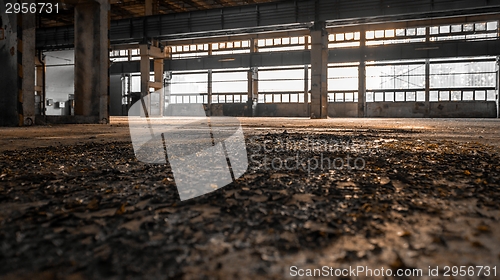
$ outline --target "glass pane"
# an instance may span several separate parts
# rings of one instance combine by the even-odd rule
[[[343,101],[348,102],[353,102],[354,100],[354,94],[351,92],[347,92],[349,93],[345,93],[344,96],[345,100]]]
[[[374,93],[372,92],[366,92],[366,102],[374,102]]]
[[[265,103],[271,103],[273,102],[272,98],[272,94],[265,94]]]
[[[496,91],[494,90],[488,90],[487,93],[487,100],[490,101],[496,101]]]
[[[430,34],[433,35],[438,34],[439,32],[439,28],[436,26],[432,26],[434,27],[430,27]]]
[[[496,30],[497,30],[498,24],[498,22],[496,21],[492,21],[494,22],[488,22],[487,25],[487,30],[491,31]]]
[[[233,95],[226,95],[226,103],[233,103]]]
[[[473,99],[473,91],[464,91],[463,94],[463,100],[466,101],[472,101]]]
[[[394,102],[394,92],[385,92],[385,101],[390,102]]]
[[[439,94],[439,101],[449,101],[449,92],[447,91],[440,91]]]
[[[440,26],[440,30],[438,31],[442,34],[443,33],[449,33],[450,31],[450,26],[446,25],[447,26]]]
[[[416,34],[416,29],[414,28],[408,28],[407,31],[407,36],[415,36]]]
[[[335,94],[333,93],[328,93],[327,98],[328,98],[328,102],[334,102],[335,100]]]
[[[461,91],[452,91],[451,94],[451,100],[454,101],[461,101]]]
[[[274,103],[281,103],[281,94],[274,94]]]
[[[343,93],[335,93],[335,102],[341,102],[345,101],[343,99]]]
[[[258,103],[264,103],[264,95],[262,94],[258,94]]]
[[[486,30],[486,23],[476,23],[475,26],[475,30],[478,31],[482,31]]]
[[[290,97],[290,102],[296,103],[297,101],[298,103],[298,94],[291,94]]]
[[[416,96],[415,92],[406,92],[406,101],[416,101]]]
[[[377,102],[382,102],[383,100],[383,94],[385,93],[381,92],[377,92],[376,91],[374,100]]]
[[[438,101],[438,92],[436,91],[430,91],[429,96],[429,101],[434,102]]]
[[[484,91],[475,91],[475,100],[482,101],[486,100],[486,92]]]
[[[463,31],[467,32],[475,30],[474,29],[474,25],[472,24],[464,24],[463,27]]]
[[[299,103],[304,103],[304,94],[302,93],[303,94],[299,94]]]
[[[374,39],[375,37],[375,31],[366,31],[366,39]]]
[[[451,28],[451,32],[461,32],[462,30],[462,25],[452,25]]]
[[[396,92],[395,97],[395,101],[405,101],[405,92]]]
[[[425,92],[421,91],[419,91],[418,93],[417,91],[417,96],[416,101],[419,102],[424,102],[425,100]]]
[[[281,95],[282,99],[283,104],[284,103],[288,103],[290,99],[289,94],[283,94]]]

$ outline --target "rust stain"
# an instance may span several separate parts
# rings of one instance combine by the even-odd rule
[[[11,56],[14,56],[15,52],[15,48],[13,47],[11,47],[10,52]]]

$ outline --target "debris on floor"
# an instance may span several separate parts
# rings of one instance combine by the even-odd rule
[[[8,151],[0,155],[0,272],[6,279],[94,279],[226,279],[289,278],[291,267],[309,268],[363,266],[392,268],[423,268],[450,265],[496,265],[500,263],[500,164],[500,149],[482,144],[428,139],[420,140],[405,139],[386,133],[368,133],[364,135],[331,133],[304,134],[299,132],[273,130],[247,135],[247,149],[250,165],[246,173],[231,184],[201,197],[181,202],[170,170],[164,165],[143,164],[135,159],[131,144],[127,142],[97,143]]]

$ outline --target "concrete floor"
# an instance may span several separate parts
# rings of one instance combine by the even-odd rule
[[[367,160],[365,170],[315,170],[311,174],[303,170],[271,170],[252,165],[244,175],[228,186],[196,199],[180,202],[168,168],[138,162],[133,154],[127,118],[111,118],[111,125],[67,125],[0,128],[0,262],[0,278],[14,279],[222,279],[294,279],[290,268],[315,269],[324,266],[338,267],[365,266],[371,268],[424,269],[424,277],[378,277],[374,279],[444,279],[427,275],[427,268],[438,266],[442,277],[446,266],[500,266],[500,211],[498,207],[500,196],[500,119],[339,119],[313,120],[298,118],[239,118],[246,137],[253,136],[261,143],[268,141],[299,141],[304,138],[347,143],[346,148],[360,148],[348,151],[343,150],[327,153],[331,158],[353,153]],[[295,151],[279,151],[277,146],[269,156],[283,159],[295,156]],[[496,279],[491,277],[465,277],[464,279]],[[178,119],[168,119],[172,123],[183,123]],[[336,278],[331,279],[370,279],[374,278]]]
[[[359,135],[372,130],[383,132],[390,132],[399,137],[406,138],[452,140],[480,143],[500,147],[500,119],[398,119],[376,118],[333,118],[322,120],[312,120],[304,118],[239,118],[246,134],[260,133],[270,129],[282,129],[292,132],[306,133],[310,131],[315,133],[322,132],[345,132],[350,134]],[[72,145],[92,142],[105,143],[115,141],[130,141],[130,135],[128,127],[128,121],[126,117],[112,117],[110,125],[66,125],[19,127],[0,127],[0,151],[28,148],[45,147],[61,145]],[[175,117],[172,122],[180,122]]]

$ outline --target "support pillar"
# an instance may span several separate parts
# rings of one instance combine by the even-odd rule
[[[140,48],[141,63],[140,61],[141,79],[141,102],[143,102],[144,110],[147,114],[146,117],[153,116],[163,116],[164,110],[164,91],[162,91],[164,82],[163,81],[163,72],[164,60],[167,56],[168,52],[166,48],[160,48],[156,46],[148,45],[141,45]],[[155,95],[159,93],[159,96],[155,96],[155,104],[152,104],[152,97],[150,93],[150,88],[154,89]],[[151,57],[153,61],[154,78],[153,81],[150,80],[151,64]],[[160,104],[156,104],[157,101]]]
[[[496,83],[496,104],[497,118],[500,118],[500,56],[497,56],[496,63],[497,82]]]
[[[208,69],[207,86],[207,108],[206,113],[207,111],[207,116],[211,116],[212,114],[212,98],[213,90],[212,86],[213,80],[213,74],[211,68],[209,71]]]
[[[149,16],[151,15],[158,14],[159,3],[158,0],[145,0],[145,16]]]
[[[425,74],[424,72],[425,78],[425,87],[424,91],[425,99],[424,103],[425,105],[425,109],[424,116],[428,118],[430,117],[431,110],[430,103],[430,60],[426,58],[425,63]],[[426,26],[426,39],[425,41],[428,45],[430,42],[430,28]],[[462,96],[461,101],[463,98]]]
[[[258,67],[250,67],[247,77],[248,83],[248,99],[247,103],[248,115],[254,117],[257,115],[257,110],[256,112],[258,100]],[[250,53],[251,55],[258,52],[257,40],[253,39],[250,39]]]
[[[256,67],[251,67],[249,71],[248,72],[248,97],[247,106],[249,111],[251,112],[250,115],[254,117],[256,116],[256,109],[258,98],[258,68]]]
[[[46,74],[45,62],[44,58],[40,52],[40,56],[35,58],[36,70],[35,95],[38,96],[39,102],[34,103],[36,104],[34,105],[39,107],[35,108],[35,115],[39,115],[44,116],[45,114],[45,89],[44,91],[45,83],[45,72]]]
[[[99,0],[98,2],[92,1],[82,3],[75,6],[75,101],[75,117],[80,118],[79,122],[98,123],[109,123],[109,40],[108,36],[109,28],[109,0]]]
[[[429,59],[426,59],[425,64],[425,117],[430,117],[430,109],[431,111],[430,104],[430,63]]]
[[[309,88],[309,65],[305,64],[307,65],[304,65],[304,106],[305,114],[306,116],[310,116],[310,110],[309,97],[310,93]],[[305,40],[305,49],[308,50],[310,49],[310,44],[309,39],[306,35]]]
[[[26,13],[26,14],[5,13],[5,9],[2,8],[0,15],[0,59],[2,66],[0,69],[0,83],[2,86],[2,94],[0,94],[0,126],[15,126],[32,125],[35,120],[35,14]],[[11,1],[0,0],[0,6],[4,8],[7,2],[14,3]]]
[[[367,113],[366,94],[366,58],[365,54],[366,42],[366,33],[363,28],[360,31],[360,56],[358,70],[358,117],[362,118],[366,117]]]
[[[163,90],[165,97],[165,103],[167,107],[167,108],[164,109],[164,116],[171,114],[167,109],[169,104],[172,104],[172,99],[171,95],[172,91],[172,73],[171,71],[167,71],[165,72],[164,85],[164,92]]]
[[[206,113],[207,111],[207,116],[211,116],[212,114],[212,100],[213,86],[212,88],[213,80],[213,74],[211,69],[208,70],[207,85],[207,106]],[[208,55],[211,56],[212,54],[212,44],[208,44]]]
[[[311,98],[310,115],[311,119],[324,119],[328,117],[327,88],[327,74],[328,52],[328,35],[325,26],[325,22],[315,22],[311,30]]]

